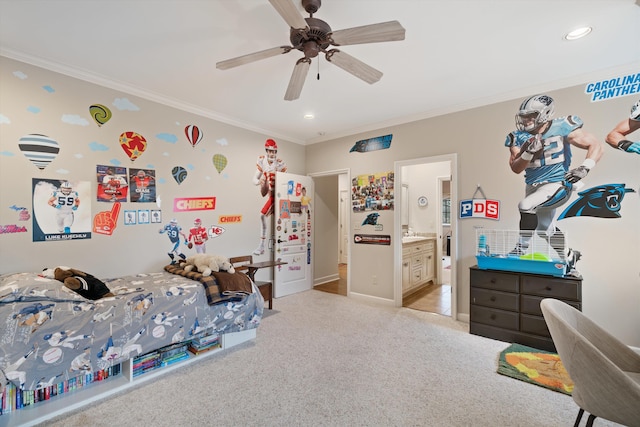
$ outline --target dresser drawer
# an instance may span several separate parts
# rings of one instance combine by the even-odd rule
[[[471,287],[476,287],[516,293],[519,292],[519,276],[516,274],[501,273],[490,270],[480,270],[471,268],[470,273],[470,281]]]
[[[516,312],[512,312],[496,309],[488,308],[476,305],[471,305],[470,310],[470,321],[505,329],[518,330],[519,324],[519,314]]]
[[[471,303],[486,307],[495,308],[512,311],[518,311],[518,295],[514,293],[503,292],[472,287],[470,291]]]
[[[542,312],[540,308],[540,302],[546,297],[542,297],[527,295],[520,295],[520,309],[521,313],[523,313],[535,315],[542,316]],[[581,303],[577,301],[563,301],[566,303],[581,311]]]
[[[520,318],[520,329],[522,332],[529,333],[542,336],[550,337],[550,333],[543,317],[522,314]]]
[[[575,301],[581,301],[581,282],[577,280],[557,279],[545,277],[529,276],[522,276],[521,291],[523,294],[536,295],[545,298],[552,298]]]

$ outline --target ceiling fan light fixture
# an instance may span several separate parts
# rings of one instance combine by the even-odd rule
[[[589,26],[584,26],[586,27],[581,27],[571,31],[564,36],[565,39],[569,41],[577,40],[586,36],[592,32],[593,28]]]
[[[268,0],[273,7],[289,26],[289,33],[291,46],[281,46],[233,58],[216,63],[216,68],[224,70],[282,54],[295,50],[302,52],[305,56],[297,60],[283,100],[290,101],[298,99],[301,92],[313,58],[317,57],[321,53],[325,53],[325,59],[347,72],[369,84],[376,83],[384,73],[347,54],[336,49],[329,49],[331,45],[340,46],[369,43],[374,43],[405,40],[405,30],[398,21],[383,22],[333,31],[327,22],[312,16],[321,7],[321,0],[299,0],[306,11],[311,15],[305,18],[301,15],[293,0]],[[320,79],[319,69],[316,79]]]

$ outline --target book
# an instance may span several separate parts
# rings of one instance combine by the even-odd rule
[[[188,349],[192,354],[197,355],[201,354],[205,352],[221,348],[221,346],[219,343],[216,343],[206,346],[199,347],[189,346]]]
[[[185,359],[189,358],[189,354],[188,352],[184,352],[173,356],[167,359],[165,359],[161,362],[160,366],[167,366]]]

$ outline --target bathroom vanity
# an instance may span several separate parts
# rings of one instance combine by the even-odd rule
[[[403,237],[402,254],[402,295],[406,296],[426,286],[431,282],[435,283],[436,279],[436,258],[435,237],[414,236]]]

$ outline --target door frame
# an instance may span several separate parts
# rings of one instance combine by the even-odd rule
[[[450,185],[452,206],[457,205],[458,198],[457,193],[458,168],[457,164],[457,154],[453,153],[439,156],[426,157],[394,162],[395,183],[403,183],[402,171],[402,167],[425,164],[450,161],[450,172],[451,176]],[[394,233],[396,237],[394,244],[394,305],[397,307],[402,307],[402,240],[401,217],[400,212],[396,209],[394,212]],[[451,318],[458,321],[457,300],[458,287],[456,262],[452,262],[451,269]],[[451,231],[452,235],[451,244],[451,258],[457,260],[457,216],[452,214],[451,221]],[[396,200],[395,205],[402,206],[402,196],[400,191],[395,191]],[[441,255],[441,244],[436,252]]]
[[[348,219],[351,206],[350,193],[348,189],[343,189],[345,190],[338,189],[339,205],[339,263],[343,263],[348,265],[349,239]]]
[[[309,173],[308,176],[312,178],[316,178],[341,175],[346,174],[347,176],[347,182],[351,183],[351,177],[350,168],[340,169],[324,171],[313,173]],[[347,297],[350,297],[351,281],[351,261],[350,257],[351,253],[351,241],[346,245],[347,253],[347,269],[346,273],[347,279]],[[346,221],[345,227],[347,228],[349,235],[351,235],[351,224],[350,226],[351,218],[351,210],[348,210],[348,214],[345,219]],[[318,248],[315,248],[315,239],[312,253],[314,258]],[[338,197],[340,197],[340,189],[337,188]],[[311,264],[315,264],[315,260],[313,260]],[[318,232],[317,228],[314,232]]]
[[[442,264],[442,258],[445,254],[443,249],[446,236],[443,235],[442,230],[443,225],[442,216],[443,185],[444,182],[449,182],[449,187],[451,187],[451,175],[447,176],[438,176],[437,179],[438,183],[437,190],[437,202],[439,207],[436,216],[437,237],[438,251],[438,260],[441,261],[437,263],[437,284],[442,284],[443,271]],[[452,263],[456,260],[452,258]],[[450,219],[451,221],[451,214]]]

